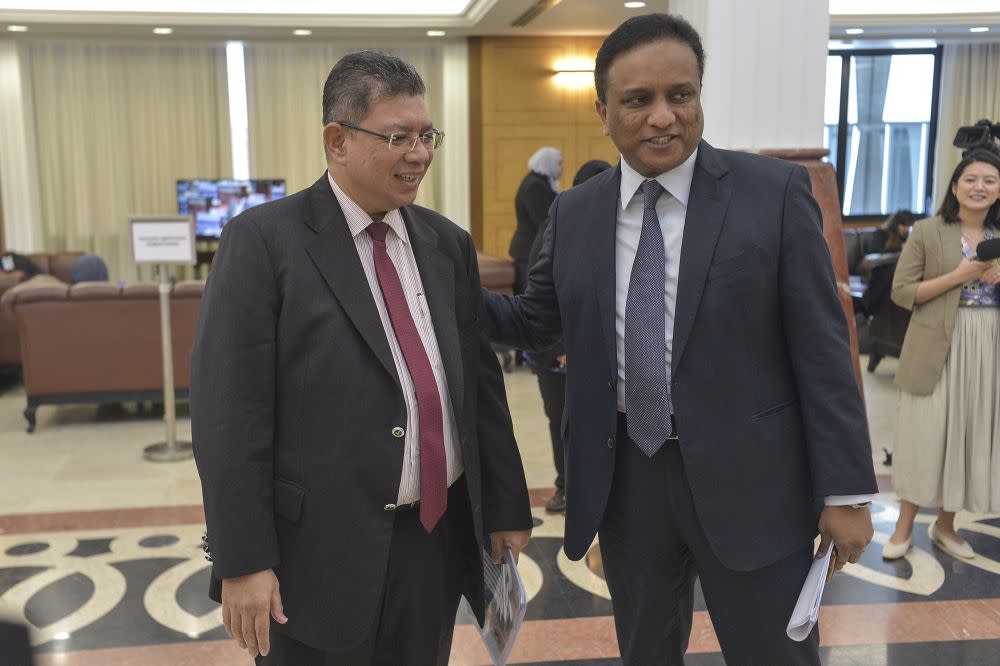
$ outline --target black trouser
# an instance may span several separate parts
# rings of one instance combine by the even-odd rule
[[[766,567],[748,572],[729,570],[717,559],[700,525],[677,441],[669,441],[650,459],[628,438],[624,417],[619,417],[613,485],[599,536],[605,575],[612,597],[617,635],[625,666],[682,665],[692,625],[694,579],[699,576],[707,607],[728,666],[762,665],[819,666],[818,629],[814,629],[805,641],[798,643],[786,637],[787,624],[812,561],[812,543],[804,543],[800,551]],[[738,514],[742,507],[733,505],[732,511]],[[780,510],[775,512],[774,520],[781,520]]]
[[[403,664],[446,666],[449,659],[456,613],[469,567],[480,566],[464,477],[453,483],[449,491],[447,512],[429,536],[419,521],[419,507],[397,510],[393,528],[381,610],[376,625],[362,645],[348,652],[326,652],[306,645],[281,634],[272,620],[270,635],[271,649],[267,657],[257,657],[256,666],[399,666]],[[324,603],[336,604],[349,603],[345,600],[331,599]],[[359,551],[358,558],[367,556]]]
[[[564,447],[561,430],[565,402],[566,384],[566,374],[561,372],[557,373],[543,371],[536,372],[545,413],[548,420],[555,468],[557,473],[555,483],[557,489],[565,489],[564,470],[565,466]]]

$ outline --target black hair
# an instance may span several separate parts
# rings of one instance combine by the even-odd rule
[[[948,185],[943,202],[938,211],[945,223],[958,223],[960,208],[958,200],[953,191],[953,187],[959,180],[967,167],[974,163],[979,162],[991,165],[1000,173],[1000,156],[991,150],[978,148],[966,152],[964,157],[955,168]],[[986,227],[995,229],[1000,228],[1000,198],[988,209],[984,223]]]
[[[425,84],[413,66],[401,59],[388,53],[370,50],[362,50],[347,55],[340,59],[330,71],[323,88],[323,125],[339,121],[355,123],[362,121],[369,113],[373,104],[380,99],[404,95],[411,96],[424,96]]]
[[[700,83],[704,75],[705,55],[699,34],[695,28],[683,18],[665,13],[652,13],[633,17],[625,21],[605,39],[596,56],[594,76],[597,95],[600,102],[606,102],[607,82],[608,72],[614,60],[621,54],[648,43],[664,40],[675,40],[690,46],[696,58]]]
[[[612,167],[607,161],[597,159],[588,161],[581,166],[574,177],[572,183],[574,187],[584,182],[590,178]]]

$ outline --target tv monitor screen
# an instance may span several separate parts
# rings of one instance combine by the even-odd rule
[[[245,180],[223,179],[190,179],[177,181],[178,212],[183,215],[193,215],[195,219],[196,234],[199,239],[216,239],[220,237],[224,225],[233,217],[247,209],[265,202],[285,196],[286,191],[284,179],[253,179]]]

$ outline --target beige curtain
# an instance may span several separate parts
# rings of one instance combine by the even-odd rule
[[[424,79],[427,88],[426,101],[432,118],[439,124],[443,107],[443,49],[439,46],[385,46],[369,43],[340,43],[336,45],[282,44],[245,44],[251,178],[285,178],[289,194],[309,186],[326,170],[322,141],[322,89],[330,69],[344,55],[362,48],[385,50],[411,63]],[[433,166],[421,185],[416,203],[433,208],[438,207],[443,198],[434,174],[442,170],[443,154],[438,152]]]
[[[961,156],[961,151],[951,145],[958,127],[974,124],[979,119],[986,118],[1000,123],[1000,43],[985,44],[946,44],[943,53],[939,119],[935,162],[934,201],[934,211],[941,204],[952,173]]]
[[[44,250],[80,250],[100,254],[108,264],[112,279],[135,280],[138,271],[131,259],[127,218],[133,214],[177,214],[176,179],[197,177],[212,178],[232,176],[225,46],[221,44],[163,44],[44,40],[30,43],[28,57],[33,89],[41,189]],[[179,270],[177,274],[188,277],[191,271]],[[152,273],[147,267],[142,276],[148,279]]]

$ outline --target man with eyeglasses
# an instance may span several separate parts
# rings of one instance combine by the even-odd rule
[[[261,664],[276,666],[447,664],[458,602],[463,593],[481,620],[484,604],[480,537],[486,534],[495,561],[508,546],[516,557],[528,540],[532,524],[525,480],[512,428],[499,365],[479,326],[481,293],[475,249],[469,234],[433,211],[413,205],[419,185],[445,135],[433,127],[423,99],[424,83],[411,65],[391,55],[364,50],[344,57],[331,69],[323,93],[323,140],[329,170],[309,189],[243,213],[225,226],[205,292],[192,359],[191,396],[195,456],[202,482],[213,577],[212,597],[221,600],[226,631]]]

